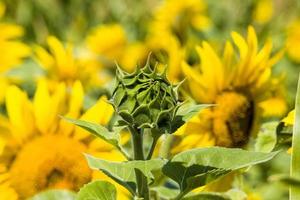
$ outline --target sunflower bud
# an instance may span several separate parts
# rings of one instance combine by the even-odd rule
[[[167,79],[165,73],[160,74],[156,73],[156,70],[152,70],[149,63],[142,69],[137,69],[133,74],[129,74],[118,68],[117,75],[117,83],[113,92],[111,101],[116,111],[121,118],[118,124],[129,125],[138,129],[150,128],[150,129],[158,131],[161,133],[171,133],[173,124],[179,104],[176,86],[173,86]]]

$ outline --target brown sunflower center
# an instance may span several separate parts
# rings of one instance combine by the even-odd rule
[[[12,165],[10,170],[11,178],[11,185],[19,195],[21,200],[31,196],[40,191],[50,188],[55,188],[68,189],[76,191],[84,184],[88,182],[91,178],[91,170],[89,169],[82,153],[86,151],[86,146],[78,141],[65,136],[51,135],[47,135],[35,139],[24,146],[19,152]]]
[[[238,147],[242,146],[248,142],[249,137],[253,123],[254,117],[254,107],[252,102],[244,95],[239,93],[233,92],[225,92],[218,96],[215,103],[218,104],[212,108],[212,126],[213,132],[216,138],[216,145],[220,146],[231,147]]]

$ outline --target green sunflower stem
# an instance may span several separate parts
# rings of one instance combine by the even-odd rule
[[[146,160],[150,160],[151,159],[155,149],[157,142],[159,138],[160,137],[154,137],[149,151],[148,156],[147,154]]]
[[[144,156],[143,139],[143,132],[139,131],[136,129],[132,127],[130,127],[130,131],[132,136],[132,140],[133,150],[134,160],[145,160]],[[149,193],[149,189],[147,181],[147,179],[140,170],[135,170],[137,186],[137,197],[134,197],[138,199],[141,198],[144,200],[150,200]]]
[[[291,170],[290,174],[292,178],[294,178],[299,179],[300,177],[300,76],[298,80],[298,85],[296,97],[295,112],[295,118],[293,130],[292,148],[291,163]],[[297,186],[291,186],[290,189],[290,200],[296,200],[300,199],[300,188]]]

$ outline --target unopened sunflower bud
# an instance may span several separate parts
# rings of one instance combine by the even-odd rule
[[[167,79],[165,73],[159,74],[154,69],[153,71],[148,63],[143,69],[137,69],[135,73],[129,74],[118,68],[117,75],[117,83],[113,92],[111,101],[116,111],[122,118],[118,123],[126,124],[138,129],[148,128],[159,131],[161,133],[171,133],[173,120],[174,121],[179,104],[176,86],[173,86]]]

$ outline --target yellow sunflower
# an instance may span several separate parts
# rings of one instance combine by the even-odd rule
[[[126,33],[124,29],[121,25],[117,24],[108,24],[104,25],[101,25],[92,29],[90,33],[86,39],[86,44],[88,48],[93,54],[97,56],[99,60],[103,65],[108,67],[115,66],[116,61],[122,68],[128,72],[133,72],[138,64],[143,65],[148,55],[149,51],[146,45],[139,41],[135,41],[129,42]]]
[[[81,83],[76,80],[72,86],[67,87],[65,83],[58,84],[57,87],[49,89],[47,82],[40,79],[33,100],[29,99],[26,93],[15,86],[10,86],[6,95],[6,101],[7,117],[1,116],[0,127],[0,199],[15,200],[23,200],[43,190],[54,188],[62,188],[77,191],[84,184],[92,180],[93,177],[99,177],[109,179],[102,175],[94,175],[87,165],[83,155],[84,152],[94,154],[112,160],[119,161],[124,159],[121,154],[103,141],[95,138],[81,128],[75,127],[59,118],[58,115],[61,115],[102,124],[107,124],[113,113],[113,107],[106,102],[104,96],[92,107],[82,114],[82,108],[84,93]],[[117,186],[119,188],[119,199],[127,199],[125,190]]]
[[[134,42],[129,44],[125,47],[125,48],[121,57],[118,61],[118,62],[123,69],[128,72],[133,72],[136,68],[139,64],[139,66],[143,66],[144,65],[146,60],[149,53],[149,50],[145,44],[141,42]]]
[[[254,9],[253,14],[253,20],[259,24],[265,24],[269,22],[272,18],[274,14],[274,5],[273,0],[259,0],[261,1],[257,1],[257,2]]]
[[[183,142],[175,149],[179,150],[204,146],[218,145],[229,147],[241,147],[247,143],[251,134],[255,131],[258,120],[265,113],[273,113],[282,115],[286,110],[286,105],[283,97],[274,95],[276,89],[281,85],[271,76],[272,67],[281,57],[282,51],[272,56],[272,44],[269,39],[259,51],[258,47],[256,34],[253,27],[249,27],[246,40],[239,34],[235,32],[232,33],[233,42],[239,51],[239,55],[236,55],[232,43],[228,41],[225,46],[225,49],[222,57],[218,56],[211,46],[207,42],[203,42],[202,46],[195,47],[202,63],[194,67],[189,66],[187,63],[183,63],[183,70],[187,77],[187,83],[191,96],[199,103],[216,104],[209,109],[206,109],[180,129],[177,134],[182,136]],[[264,106],[266,101],[272,102],[274,106]],[[272,112],[263,111],[263,109],[280,109]]]
[[[195,0],[178,1],[176,0],[167,0],[162,2],[161,4],[154,13],[152,22],[149,25],[149,34],[146,41],[146,44],[149,49],[160,62],[168,67],[168,77],[171,82],[178,82],[181,78],[182,74],[181,67],[181,63],[184,58],[184,44],[186,43],[188,30],[189,28],[193,28],[197,30],[202,30],[208,27],[210,23],[210,19],[205,16],[206,5],[203,1]],[[165,68],[162,65],[161,68]]]
[[[187,0],[183,1],[173,0],[165,0],[167,1],[162,1],[162,3],[157,9],[154,14],[154,19],[152,24],[151,22],[151,30],[156,33],[160,35],[165,35],[166,37],[173,36],[177,36],[181,42],[184,38],[186,36],[181,34],[186,34],[187,29],[190,27],[194,28],[197,30],[202,30],[208,27],[210,23],[209,18],[205,16],[206,6],[205,2],[201,0]]]
[[[0,73],[2,73],[15,66],[21,63],[22,63],[23,58],[27,57],[30,55],[31,51],[29,47],[23,43],[21,42],[19,38],[24,34],[24,31],[22,27],[14,24],[8,23],[2,21],[2,18],[5,13],[5,6],[1,1],[0,3]]]
[[[35,57],[36,60],[40,65],[46,71],[48,79],[54,82],[60,82],[62,81],[68,84],[73,84],[76,80],[80,80],[85,86],[96,85],[100,85],[107,81],[109,77],[103,73],[101,73],[101,67],[98,62],[94,56],[84,51],[75,52],[72,44],[68,43],[64,46],[57,38],[53,36],[48,36],[47,40],[49,51],[42,47],[37,45],[34,47]]]
[[[158,69],[160,70],[164,70],[166,66],[167,68],[167,73],[168,79],[172,82],[177,82],[179,81],[182,74],[181,67],[181,63],[184,58],[184,52],[180,45],[178,41],[175,37],[165,37],[167,38],[152,37],[150,36],[147,41],[146,43],[147,47],[149,50],[149,52],[152,52],[156,60],[158,60]]]
[[[121,57],[124,50],[127,44],[127,37],[125,31],[121,25],[117,24],[107,24],[105,25],[101,25],[91,30],[90,34],[88,35],[86,39],[86,43],[89,49],[96,54],[103,63],[108,62],[113,62]]]

